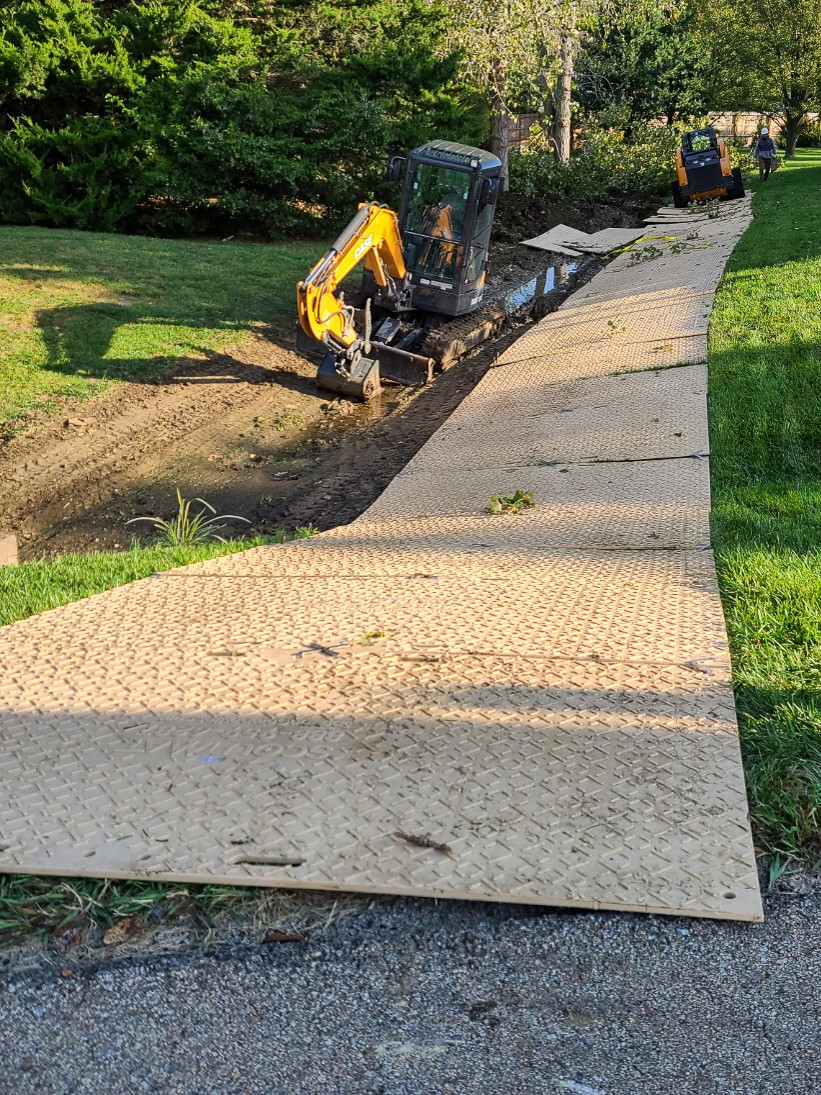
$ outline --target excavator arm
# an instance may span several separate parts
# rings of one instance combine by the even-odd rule
[[[345,302],[339,284],[362,262],[373,275],[376,286],[373,302],[390,310],[401,311],[410,309],[412,289],[406,267],[397,215],[387,207],[371,202],[360,206],[358,212],[330,249],[297,287],[297,309],[301,328],[308,339],[325,347],[325,355],[320,363],[317,378],[318,385],[341,394],[368,399],[380,390],[380,374],[402,383],[426,383],[432,377],[433,361],[371,338],[369,298],[363,313]],[[357,319],[363,325],[362,333],[357,327]]]
[[[336,295],[339,284],[362,260],[373,274],[385,303],[398,303],[403,293],[407,296],[406,269],[397,217],[391,209],[374,202],[360,205],[356,215],[325,255],[297,287],[298,318],[305,333],[343,356],[359,344],[361,337],[354,324],[354,309],[345,304],[342,294]]]

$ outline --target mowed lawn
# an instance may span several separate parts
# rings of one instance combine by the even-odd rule
[[[50,409],[63,397],[92,395],[121,379],[146,380],[162,376],[181,358],[197,357],[234,343],[250,331],[286,324],[295,313],[295,285],[321,254],[322,245],[315,242],[256,244],[175,241],[140,237],[24,227],[0,227],[0,434],[11,435],[32,409]]]
[[[821,150],[799,150],[797,161],[785,164],[765,185],[755,182],[754,222],[733,253],[717,298],[710,328],[710,412],[713,500],[713,533],[733,656],[735,685],[749,795],[757,845],[777,855],[776,865],[795,855],[816,866],[821,860]]]

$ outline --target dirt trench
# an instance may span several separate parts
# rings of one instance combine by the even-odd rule
[[[387,386],[380,397],[365,406],[333,397],[314,388],[315,367],[294,353],[292,331],[273,330],[247,338],[230,350],[176,363],[173,374],[156,383],[125,382],[94,400],[65,400],[58,417],[44,420],[0,445],[0,528],[18,535],[22,560],[77,551],[118,549],[154,535],[147,521],[129,525],[131,518],[174,513],[178,488],[184,497],[205,497],[219,512],[247,519],[227,527],[237,533],[261,534],[308,525],[322,529],[349,522],[368,506],[474,386],[506,345],[520,334],[528,316],[521,312],[501,335],[420,390]],[[522,217],[517,210],[511,227],[501,226],[494,256],[495,277],[501,288],[513,289],[550,264],[550,257],[520,247]],[[538,216],[540,230],[563,219],[597,229],[604,222],[637,224],[647,208],[609,208],[609,212],[571,217],[566,210]],[[548,307],[556,307],[569,291],[593,275],[599,264],[589,260],[571,284],[553,293]]]

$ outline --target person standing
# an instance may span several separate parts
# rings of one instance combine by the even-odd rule
[[[776,148],[775,142],[769,134],[769,127],[763,127],[761,131],[754,150],[754,155],[757,159],[759,171],[759,177],[762,182],[768,179],[773,167]]]

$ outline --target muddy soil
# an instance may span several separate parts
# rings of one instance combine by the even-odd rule
[[[378,399],[364,406],[316,391],[313,366],[293,352],[293,332],[274,329],[251,337],[229,351],[177,362],[173,374],[156,383],[124,383],[94,401],[66,400],[58,417],[42,421],[0,445],[0,529],[17,534],[23,559],[74,551],[117,549],[152,536],[148,523],[127,524],[133,517],[174,513],[178,488],[185,497],[204,497],[222,513],[239,515],[249,522],[234,524],[235,532],[257,534],[309,525],[323,529],[350,521],[365,509],[474,386],[504,347],[522,331],[522,315],[502,336],[436,378],[432,386],[419,390],[388,386]],[[489,296],[497,295],[528,281],[550,264],[551,257],[520,246],[518,240],[560,222],[588,228],[639,224],[649,208],[646,202],[639,207],[595,207],[595,216],[554,204],[534,221],[512,203],[503,208],[491,261]],[[598,264],[589,260],[577,277],[576,284],[591,277]],[[549,307],[556,306],[569,289],[553,294]]]

